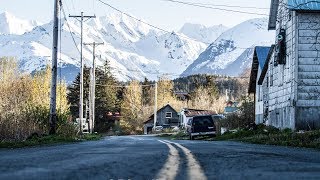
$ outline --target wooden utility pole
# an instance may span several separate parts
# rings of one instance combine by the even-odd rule
[[[84,16],[82,11],[80,16],[73,16],[69,15],[69,17],[71,17],[75,18],[80,21],[81,25],[81,42],[80,59],[80,95],[79,106],[79,110],[80,128],[80,134],[82,134],[83,128],[82,124],[83,114],[83,73],[84,69],[83,65],[83,23],[84,19],[96,18],[95,17],[97,16]],[[78,19],[79,18],[81,19]]]
[[[52,57],[52,72],[51,85],[50,104],[50,110],[49,123],[50,127],[49,134],[55,134],[56,132],[56,124],[57,120],[56,109],[56,99],[57,79],[57,63],[58,43],[58,33],[59,27],[58,29],[59,20],[58,15],[59,17],[59,2],[61,6],[61,1],[59,0],[54,0],[54,8],[53,27],[53,38]]]
[[[154,132],[156,130],[157,116],[157,82],[155,82],[155,98],[154,102],[155,100],[154,111],[154,128],[153,126]]]
[[[84,45],[88,45],[93,46],[93,62],[92,67],[90,73],[90,80],[89,97],[89,116],[90,128],[89,126],[90,132],[91,133],[95,132],[94,131],[95,119],[95,68],[96,70],[95,63],[95,59],[96,57],[95,52],[95,48],[99,45],[104,45],[104,43],[98,43],[94,42],[92,43],[84,43]]]

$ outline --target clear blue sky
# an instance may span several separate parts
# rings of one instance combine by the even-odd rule
[[[168,30],[177,30],[186,22],[202,24],[207,26],[221,24],[225,25],[230,27],[248,19],[262,17],[258,15],[251,15],[236,13],[190,6],[159,0],[102,0],[134,16],[145,20],[152,24]],[[0,12],[8,11],[18,17],[31,20],[37,20],[44,23],[50,21],[53,16],[53,4],[54,0],[0,0]],[[67,14],[78,15],[82,11],[88,15],[96,14],[98,16],[106,15],[115,11],[104,5],[96,0],[63,0],[66,11]],[[242,6],[269,8],[270,4],[270,0],[179,0],[179,1],[219,5]],[[220,8],[259,13],[269,14],[269,9],[245,9],[232,7],[218,7]]]

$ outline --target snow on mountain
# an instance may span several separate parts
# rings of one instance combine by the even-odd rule
[[[238,75],[242,72],[244,68],[249,66],[252,55],[254,46],[258,45],[263,46],[267,46],[272,44],[274,40],[274,32],[269,32],[267,29],[268,20],[265,17],[260,19],[252,19],[244,22],[230,29],[225,32],[213,43],[203,52],[200,55],[182,74],[182,76],[205,73],[210,74],[219,74],[230,75],[234,76]]]
[[[39,24],[38,22],[34,21],[28,21],[20,19],[9,13],[7,12],[3,12],[5,13],[0,14],[0,34],[15,34],[20,35],[25,33],[26,32],[30,31]]]
[[[215,41],[220,35],[228,29],[228,28],[222,25],[213,26],[211,27],[207,27],[203,25],[197,24],[186,23],[180,30],[179,32],[189,37],[199,41],[202,42],[207,42],[211,43]]]
[[[244,22],[222,33],[226,28],[222,26],[205,27],[200,25],[185,24],[179,32],[164,32],[153,28],[139,21],[134,20],[122,14],[113,14],[106,16],[92,19],[84,23],[83,36],[83,42],[89,43],[96,42],[104,42],[104,45],[97,46],[96,51],[97,59],[97,65],[102,66],[107,59],[113,72],[117,79],[124,81],[135,79],[142,80],[145,76],[149,79],[154,80],[163,74],[176,75],[186,75],[202,73],[214,73],[231,75],[235,76],[250,64],[251,60],[252,48],[256,45],[270,45],[273,41],[275,33],[266,31],[267,23],[267,19],[255,19]],[[19,61],[20,68],[24,71],[30,73],[43,69],[47,64],[51,64],[52,34],[53,22],[37,26],[28,21],[18,20],[8,13],[3,13],[0,17],[0,56],[11,56],[16,57]],[[73,81],[79,71],[80,57],[79,51],[80,47],[80,23],[75,19],[69,18],[68,23],[62,20],[62,32],[61,53],[58,54],[59,60],[59,66],[62,76],[69,82]],[[83,57],[85,65],[90,67],[92,63],[92,46],[83,46]],[[213,42],[208,48],[203,42]],[[70,34],[75,38],[73,40]],[[22,28],[15,28],[18,26]]]
[[[162,74],[166,74],[171,73],[178,74],[182,73],[205,48],[203,43],[183,38],[175,33],[162,32],[135,20],[121,14],[115,14],[97,18],[84,23],[83,36],[83,42],[89,43],[94,42],[105,42],[96,48],[97,60],[97,65],[102,66],[107,59],[117,79],[124,81],[132,79],[137,79],[142,80],[145,76],[149,79],[155,79]],[[51,63],[52,33],[53,24],[52,22],[33,28],[32,30],[20,35],[12,34],[4,34],[0,35],[0,56],[14,56],[19,60],[21,69],[30,73],[44,68],[46,65]],[[61,53],[58,54],[62,75],[64,75],[68,82],[72,81],[79,71],[80,55],[79,56],[80,42],[80,24],[77,20],[69,18],[68,23],[62,20],[62,32]],[[91,66],[92,62],[92,46],[83,46],[83,54],[85,66]],[[75,44],[69,33],[74,36]]]

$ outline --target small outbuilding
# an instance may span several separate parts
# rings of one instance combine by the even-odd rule
[[[157,111],[157,117],[156,126],[161,126],[164,128],[179,126],[179,117],[177,112],[173,107],[168,104],[167,105],[161,108]],[[151,132],[154,125],[154,114],[152,114],[144,123],[144,134],[148,134]]]

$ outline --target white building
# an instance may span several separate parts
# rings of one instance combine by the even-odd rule
[[[256,122],[274,126],[281,128],[289,128],[298,130],[302,129],[306,130],[320,128],[320,34],[320,3],[313,0],[271,0],[271,6],[268,29],[275,30],[275,47],[271,55],[263,69],[266,69],[265,73],[258,75],[256,81],[260,78],[260,85],[256,84],[255,94],[261,96],[265,96],[266,102],[261,105],[261,101],[256,100]],[[266,109],[262,113],[263,120],[261,120],[261,106],[263,110],[264,104]]]

